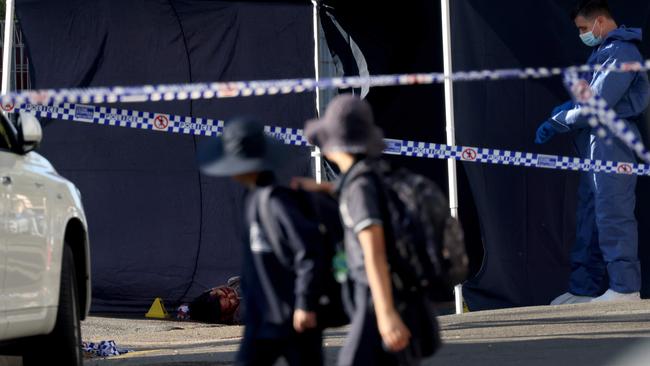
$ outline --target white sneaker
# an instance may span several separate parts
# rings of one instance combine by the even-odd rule
[[[591,297],[574,295],[569,292],[561,295],[552,301],[550,305],[559,305],[574,304],[591,302],[595,298]]]
[[[640,292],[630,293],[619,293],[613,290],[609,289],[601,296],[593,299],[592,302],[628,302],[641,301]]]

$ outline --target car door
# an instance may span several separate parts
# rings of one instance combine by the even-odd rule
[[[9,323],[26,323],[44,317],[45,296],[43,292],[47,290],[44,286],[46,270],[50,264],[52,247],[48,246],[48,199],[47,195],[48,183],[45,176],[38,170],[38,165],[33,164],[32,153],[24,155],[14,155],[14,163],[7,176],[1,179],[10,180],[7,184],[9,192],[9,206],[7,224],[6,250],[7,254],[5,284],[5,292],[12,295],[6,298],[6,307]]]
[[[7,226],[6,219],[7,219],[8,193],[4,185],[0,183],[0,340],[3,339],[7,326],[6,307],[5,290],[4,292],[5,285],[6,263],[7,258],[6,247],[6,242],[7,234],[6,230]],[[5,170],[2,164],[4,160],[2,156],[11,152],[0,149],[0,176],[5,175]]]
[[[39,331],[47,314],[45,307],[45,298],[51,290],[44,285],[46,270],[52,257],[52,248],[47,241],[48,227],[47,223],[48,211],[47,182],[37,155],[33,153],[24,154],[12,153],[22,150],[22,146],[18,147],[15,132],[6,140],[14,143],[13,149],[2,156],[0,180],[7,198],[5,230],[6,234],[4,241],[6,256],[5,255],[4,297],[7,325],[5,337],[15,337],[34,334]],[[4,118],[0,118],[4,130],[14,132],[16,128]]]

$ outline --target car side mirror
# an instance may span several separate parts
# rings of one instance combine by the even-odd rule
[[[25,153],[32,151],[38,147],[42,140],[43,134],[41,125],[36,116],[30,113],[20,111],[17,122],[19,133],[19,141],[22,147],[22,151]]]

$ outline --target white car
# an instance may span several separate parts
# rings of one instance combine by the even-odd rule
[[[82,365],[80,323],[88,314],[91,300],[89,247],[87,224],[78,189],[69,181],[59,175],[46,159],[33,151],[42,140],[42,130],[39,122],[32,114],[20,113],[15,124],[0,114],[0,354],[23,355],[23,365],[44,365],[49,364]]]

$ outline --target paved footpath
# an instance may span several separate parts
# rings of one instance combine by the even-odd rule
[[[440,317],[445,347],[431,360],[424,365],[485,366],[495,365],[558,366],[650,366],[650,301],[628,304],[586,304],[555,307],[551,306],[490,311]],[[121,347],[134,350],[124,356],[87,360],[85,365],[102,366],[135,365],[196,366],[231,365],[240,340],[242,327],[217,326],[188,322],[92,317],[82,324],[84,341],[113,340]],[[328,331],[325,339],[327,364],[333,365],[345,335],[344,328]],[[0,358],[0,366],[21,365],[16,363]]]

